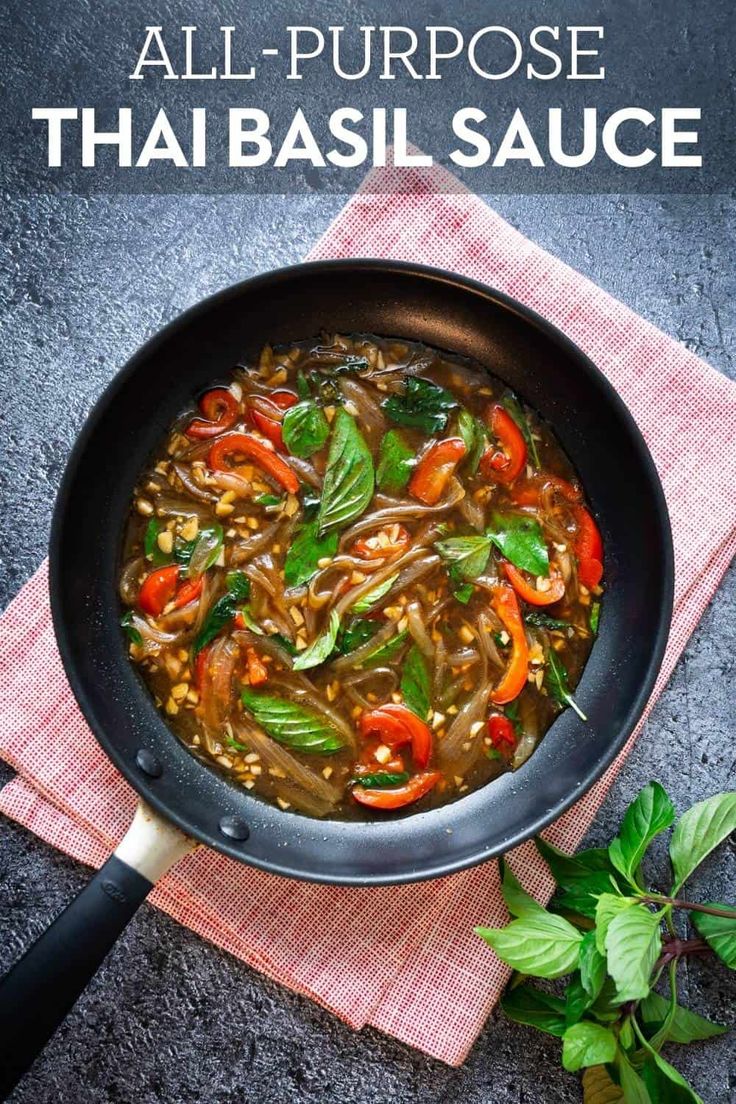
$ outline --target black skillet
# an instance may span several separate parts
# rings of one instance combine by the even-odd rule
[[[196,840],[271,873],[322,882],[368,886],[441,876],[503,853],[545,828],[593,784],[623,745],[644,708],[662,659],[671,617],[673,581],[671,537],[663,493],[651,457],[626,407],[596,367],[560,332],[509,298],[448,273],[395,262],[362,260],[306,264],[260,276],[219,293],[183,315],[150,342],[118,374],[92,412],[71,454],[57,502],[51,538],[51,598],[58,645],[76,698],[102,747],[152,811],[138,816],[138,826],[78,898],[0,984],[0,1038],[7,1051],[0,1088],[9,1089],[53,1031],[159,875]],[[313,820],[266,804],[193,758],[169,730],[127,657],[117,593],[121,535],[135,480],[172,420],[197,393],[268,342],[286,343],[315,336],[323,330],[405,337],[473,358],[507,383],[548,420],[579,473],[598,520],[605,544],[606,591],[599,633],[576,695],[589,720],[585,725],[569,709],[558,718],[532,757],[516,772],[437,810],[368,824]]]

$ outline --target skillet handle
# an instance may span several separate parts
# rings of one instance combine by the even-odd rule
[[[140,803],[131,827],[116,851],[47,930],[0,981],[0,1099],[4,1100],[59,1026],[157,880],[180,858],[193,849],[195,843]]]

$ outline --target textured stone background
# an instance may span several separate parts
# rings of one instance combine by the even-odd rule
[[[14,1104],[239,1104],[267,1099],[296,1104],[437,1104],[456,1098],[467,1104],[547,1104],[580,1100],[578,1081],[559,1069],[559,1043],[493,1015],[464,1068],[452,1071],[371,1030],[354,1034],[326,1012],[273,984],[145,905],[42,1057],[12,1097]],[[113,374],[142,341],[193,301],[244,276],[301,258],[340,208],[340,197],[126,197],[86,199],[65,197],[6,200],[2,225],[3,264],[0,274],[0,410],[4,458],[0,470],[0,601],[4,606],[45,554],[51,507],[67,452],[90,406]],[[736,286],[736,204],[721,198],[503,197],[494,204],[514,224],[733,377]],[[736,575],[732,570],[694,637],[591,833],[591,842],[608,841],[627,803],[652,776],[662,781],[682,808],[719,790],[734,787],[733,684],[736,643]],[[0,861],[0,969],[7,967],[84,883],[88,872],[13,824],[2,822]],[[733,1100],[736,1081],[733,1041],[729,1037],[678,1051],[673,1058],[710,1104]],[[712,963],[693,963],[683,975],[682,1000],[724,1021],[733,1020],[734,976]],[[726,898],[736,882],[734,852],[725,847],[693,884],[692,893]]]

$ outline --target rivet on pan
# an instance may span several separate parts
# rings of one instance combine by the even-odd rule
[[[157,757],[149,750],[145,748],[140,748],[136,754],[136,764],[143,772],[153,778],[157,778],[161,776],[163,768]]]
[[[250,833],[248,825],[244,821],[237,817],[233,816],[225,816],[220,819],[219,823],[219,827],[222,834],[236,841],[244,841],[248,839]]]

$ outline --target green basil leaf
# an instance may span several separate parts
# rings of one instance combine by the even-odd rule
[[[726,1026],[717,1024],[677,1004],[667,1034],[666,1041],[682,1045],[703,1040],[723,1034],[729,1030]],[[648,1037],[653,1036],[667,1019],[670,1009],[670,1002],[655,992],[650,992],[639,1005],[639,1015]]]
[[[570,622],[559,618],[555,618],[538,610],[527,610],[524,614],[524,620],[529,626],[544,628],[550,630],[566,630],[570,628]]]
[[[200,530],[194,541],[194,545],[189,558],[186,572],[187,578],[194,578],[204,574],[217,560],[223,545],[224,535],[222,526],[216,523]]]
[[[595,1000],[586,991],[581,981],[580,974],[576,971],[568,984],[565,997],[565,1016],[567,1028],[579,1022]]]
[[[228,592],[234,597],[236,601],[246,601],[250,595],[250,581],[247,575],[243,571],[236,570],[226,573],[226,584]]]
[[[404,489],[408,483],[411,476],[413,463],[415,455],[414,451],[406,442],[399,430],[389,430],[382,439],[379,450],[378,463],[376,474],[376,481],[380,490],[395,494]]]
[[[170,562],[172,557],[161,550],[158,544],[158,537],[162,529],[162,524],[158,519],[152,517],[149,521],[144,534],[144,552],[145,558],[152,562],[156,567]]]
[[[670,841],[670,855],[675,877],[672,893],[676,893],[690,875],[712,850],[736,830],[736,792],[726,792],[714,796],[696,804],[681,817],[675,828]]]
[[[287,747],[300,752],[312,754],[328,754],[340,750],[343,746],[343,741],[339,733],[319,714],[292,701],[253,691],[246,688],[241,691],[242,702],[268,736]]]
[[[608,970],[616,985],[618,999],[622,1001],[639,1000],[646,996],[650,989],[651,973],[661,949],[660,918],[643,905],[637,905],[619,912],[610,920],[605,937],[605,946]]]
[[[564,892],[555,896],[550,907],[560,911],[574,912],[590,918],[594,918],[598,896],[618,888],[614,878],[614,871],[606,849],[591,849],[570,856],[556,849],[539,836],[535,841],[539,851],[548,864],[555,879]]]
[[[698,1095],[676,1069],[657,1053],[648,1052],[648,1056],[642,1069],[642,1078],[652,1104],[703,1104],[702,1098]]]
[[[584,1069],[582,1076],[583,1098],[583,1104],[624,1104],[625,1098],[621,1087],[614,1082],[609,1075],[605,1066],[592,1066]],[[647,1101],[637,1101],[637,1104],[651,1104]],[[630,1103],[634,1104],[634,1097]]]
[[[440,433],[447,427],[448,413],[456,408],[458,404],[453,396],[443,388],[428,380],[411,376],[407,378],[403,394],[391,396],[382,403],[382,407],[389,418],[398,425],[417,428],[428,434]]]
[[[544,907],[525,891],[514,874],[507,862],[502,859],[501,864],[502,875],[501,888],[502,895],[510,914],[516,918],[540,912],[545,913]]]
[[[475,592],[475,587],[470,583],[465,583],[455,587],[452,592],[454,597],[460,602],[465,605],[469,603]]]
[[[580,949],[580,977],[583,988],[593,1002],[600,995],[606,976],[606,959],[599,951],[596,945],[595,931],[590,931],[583,938]]]
[[[538,850],[547,863],[556,881],[563,888],[572,888],[595,873],[612,877],[615,873],[606,848],[592,848],[570,855],[558,849],[541,837],[537,837],[534,841]],[[610,892],[611,881],[600,892]]]
[[[563,1037],[562,1064],[567,1071],[574,1072],[588,1066],[593,1066],[613,1062],[617,1049],[616,1037],[611,1030],[599,1024],[582,1022],[573,1025],[567,1029]]]
[[[255,620],[248,606],[242,606],[237,612],[241,615],[248,629],[257,635],[264,636],[264,631]]]
[[[319,530],[321,534],[340,527],[362,514],[370,502],[374,491],[374,471],[371,453],[353,418],[340,407],[335,416],[318,518]]]
[[[605,942],[609,927],[614,918],[624,911],[640,903],[637,897],[628,897],[610,893],[602,893],[598,898],[595,913],[596,929],[595,927],[596,946],[600,954],[605,954],[606,950]]]
[[[529,572],[535,576],[547,577],[549,573],[549,560],[547,548],[541,527],[537,521],[527,516],[516,514],[505,515],[496,513],[493,517],[493,523],[487,532],[487,536],[496,546],[505,558],[518,568]]]
[[[339,634],[337,646],[341,654],[348,654],[369,641],[376,633],[380,626],[376,621],[355,616]]]
[[[140,632],[133,624],[133,613],[130,609],[120,618],[120,624],[126,633],[132,644],[139,645],[143,645],[143,638]]]
[[[403,630],[384,643],[378,646],[364,658],[360,665],[362,668],[378,666],[389,663],[395,659],[401,651],[405,645],[408,637],[408,630]]]
[[[559,704],[572,707],[581,720],[587,721],[587,717],[580,708],[573,697],[568,684],[567,670],[555,650],[550,648],[547,653],[547,661],[545,669],[545,683],[550,697]]]
[[[486,536],[472,536],[455,537],[435,542],[435,547],[441,556],[451,567],[453,578],[466,579],[474,579],[483,573],[487,566],[491,550],[491,542]]]
[[[352,613],[359,614],[367,612],[379,602],[392,588],[398,577],[398,572],[388,577],[381,583],[364,594],[364,596],[355,603],[352,608]]]
[[[651,841],[674,822],[676,815],[674,806],[662,786],[658,782],[652,781],[644,788],[626,810],[618,836],[609,845],[609,855],[612,863],[625,878],[633,882],[642,859]]]
[[[224,736],[224,742],[229,746],[236,750],[246,753],[248,753],[250,749],[245,745],[239,742],[233,738],[228,736]]]
[[[208,645],[233,618],[239,605],[247,600],[250,594],[250,581],[244,573],[239,571],[231,571],[226,576],[227,591],[210,609],[200,630],[194,640],[192,647],[192,659],[204,648]]]
[[[400,685],[400,690],[403,696],[404,704],[422,720],[426,721],[431,705],[431,679],[427,661],[415,643],[409,651],[404,664]]]
[[[493,948],[500,959],[514,969],[529,975],[546,978],[555,978],[569,973],[576,968],[582,934],[563,918],[547,912],[527,915],[513,921],[503,929],[492,929],[481,927],[475,928],[475,932]]]
[[[703,937],[720,959],[732,970],[736,970],[736,918],[723,917],[692,911],[690,917],[699,934]],[[726,909],[734,909],[733,905],[720,904],[716,902],[705,902],[712,907]]]
[[[298,654],[297,650],[293,642],[286,637],[279,633],[270,634],[269,639],[277,643],[288,655],[293,656]]]
[[[601,604],[598,600],[591,603],[589,618],[589,627],[591,632],[595,635],[598,633],[601,607]]]
[[[196,543],[196,538],[189,541],[176,540],[175,542],[173,555],[174,561],[185,567],[187,567],[191,559]]]
[[[486,446],[487,438],[487,432],[484,423],[478,418],[465,409],[461,409],[458,415],[458,433],[466,447],[466,456],[462,464],[471,476],[476,474]]]
[[[520,402],[513,392],[507,390],[500,402],[516,423],[523,435],[535,467],[540,468],[540,461],[536,441],[533,435],[528,419]]]
[[[283,501],[283,498],[271,493],[265,493],[259,495],[254,498],[255,503],[264,507],[276,507],[281,505]]]
[[[502,1009],[508,1018],[517,1023],[534,1027],[546,1033],[560,1038],[564,1035],[566,1028],[563,1003],[559,998],[546,993],[529,984],[524,983],[506,991],[500,1002]]]
[[[296,385],[297,394],[300,400],[307,400],[311,398],[311,391],[309,383],[302,370],[301,369],[297,372]]]
[[[282,419],[282,436],[285,444],[291,454],[301,458],[308,458],[324,447],[330,432],[329,424],[323,411],[313,399],[306,399],[287,409]]]
[[[617,1064],[623,1096],[619,1098],[626,1104],[652,1104],[651,1099],[645,1085],[638,1073],[633,1067],[624,1053],[620,1049]]]
[[[284,563],[284,578],[288,587],[296,587],[308,583],[317,571],[319,562],[322,558],[332,558],[337,552],[339,536],[336,531],[320,536],[318,530],[318,521],[315,517],[302,523],[298,527],[287,551]]]
[[[410,777],[409,772],[393,772],[379,771],[376,772],[358,775],[351,779],[351,784],[358,785],[368,789],[381,788],[389,788],[404,784],[408,781]]]
[[[298,654],[293,663],[293,670],[304,670],[312,668],[324,663],[334,650],[340,623],[338,612],[333,609],[327,626],[306,649]]]

